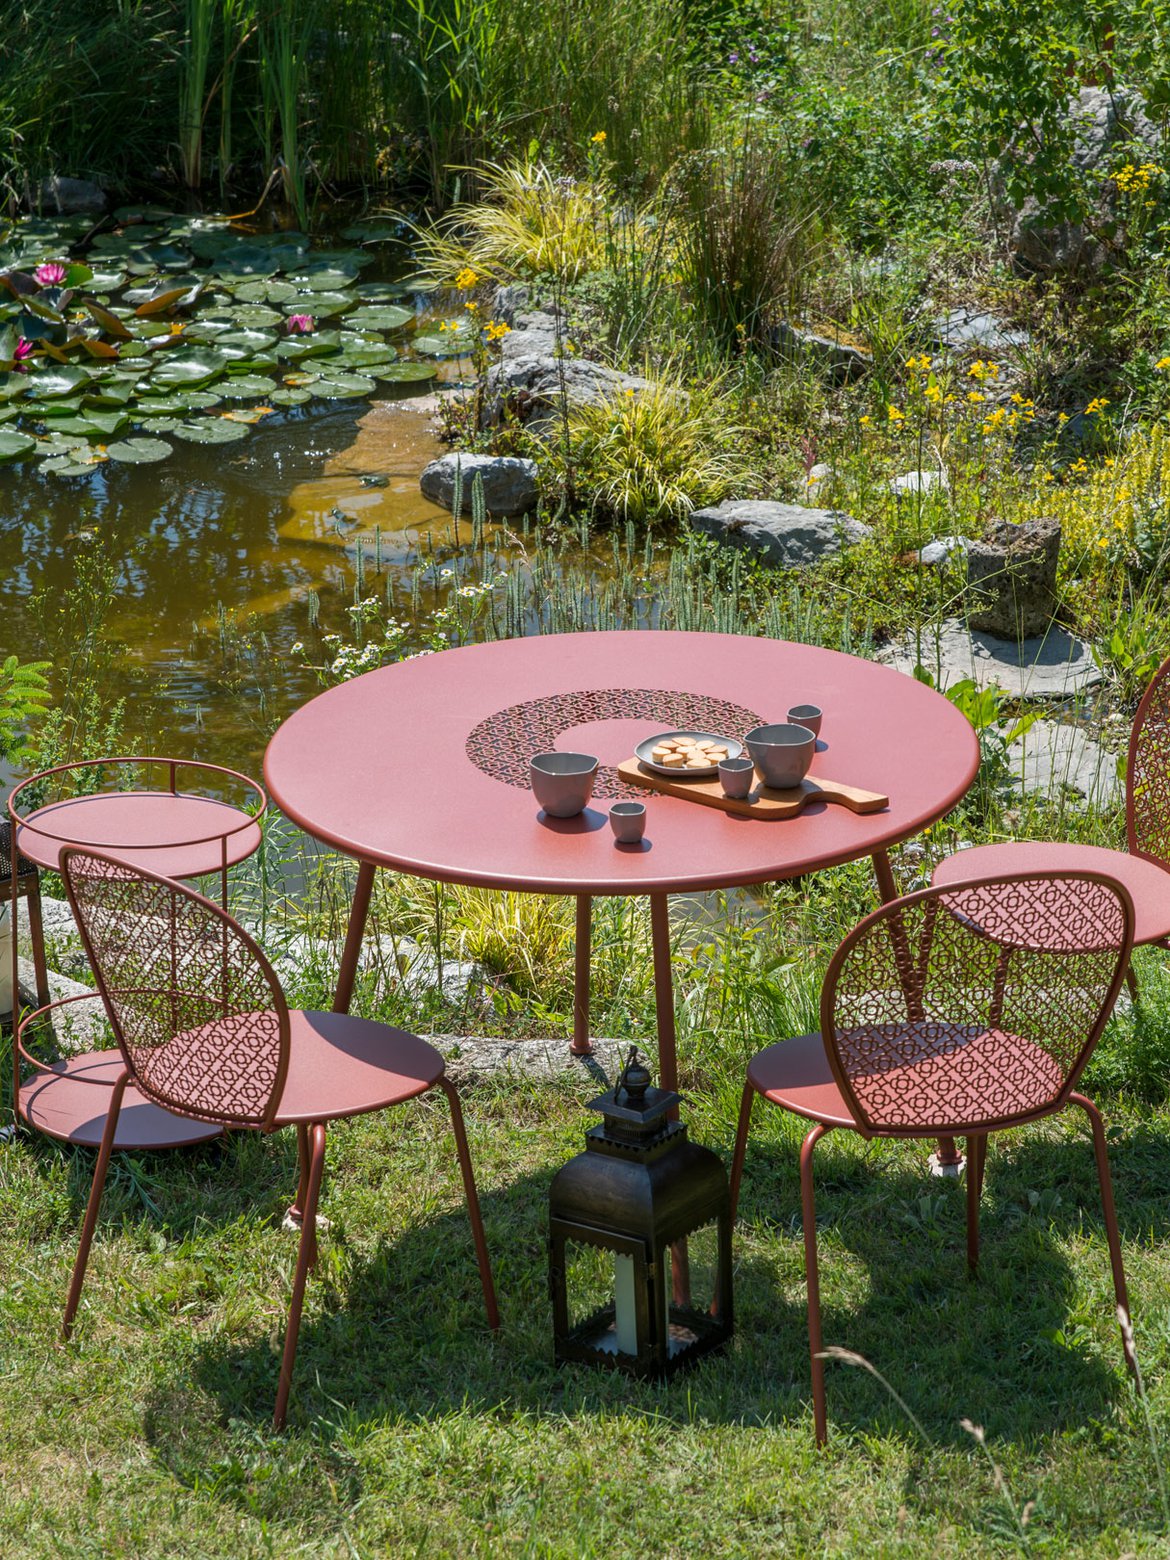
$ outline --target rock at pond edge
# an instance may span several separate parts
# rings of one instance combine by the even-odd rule
[[[718,505],[696,510],[689,516],[691,526],[723,542],[755,553],[766,563],[783,568],[810,567],[869,537],[872,529],[842,511],[808,507],[763,500],[728,500]]]
[[[536,506],[539,494],[536,463],[529,459],[460,452],[446,454],[430,462],[420,474],[420,487],[425,498],[449,510],[453,509],[457,469],[462,472],[461,513],[471,513],[473,479],[478,475],[482,482],[486,507],[489,515],[510,516],[526,513]]]

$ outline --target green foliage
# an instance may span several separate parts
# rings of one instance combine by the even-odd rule
[[[698,507],[723,500],[737,483],[750,482],[750,468],[741,444],[742,429],[732,422],[719,381],[684,388],[666,376],[650,388],[572,407],[568,414],[567,449],[552,453],[551,466],[565,485],[602,517],[641,524],[678,519]]]
[[[21,663],[16,655],[9,655],[0,665],[0,758],[9,763],[17,763],[28,742],[28,726],[45,715],[51,703],[51,691],[46,673],[51,670],[51,663],[46,661]]]

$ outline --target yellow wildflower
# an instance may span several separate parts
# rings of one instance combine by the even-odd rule
[[[463,267],[455,278],[455,287],[461,290],[469,290],[477,285],[480,279],[476,272],[470,267]]]
[[[489,341],[497,341],[511,332],[511,327],[502,321],[491,321],[486,325],[485,334]]]
[[[999,375],[998,365],[988,360],[977,360],[968,370],[968,376],[981,383],[997,379]]]
[[[1156,370],[1163,370],[1170,369],[1170,356],[1164,356],[1154,365]]]
[[[967,400],[972,403],[980,403],[985,401],[986,397],[982,392],[976,391],[969,391],[967,394]]]
[[[872,419],[869,415],[862,415],[859,419],[859,424],[864,427],[870,426]]]
[[[918,357],[912,356],[906,360],[905,367],[913,372],[920,371],[924,372],[929,370],[931,366],[931,360],[928,355],[924,354]]]
[[[932,383],[927,385],[924,391],[924,398],[934,405],[942,401],[942,390],[937,384]]]
[[[607,141],[607,136],[605,130],[600,130],[593,134],[590,139],[592,144],[603,145]]]
[[[1095,415],[1101,413],[1110,403],[1107,398],[1099,397],[1091,400],[1085,408],[1086,415]]]
[[[892,404],[889,404],[887,409],[888,419],[891,422],[899,422],[905,420],[904,413],[898,408]]]
[[[469,300],[464,305],[465,311],[474,315],[474,314],[478,312],[479,306],[477,302],[473,300]]]

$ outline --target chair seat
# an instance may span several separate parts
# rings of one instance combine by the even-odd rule
[[[290,1014],[290,1051],[288,1072],[275,1122],[280,1125],[334,1119],[374,1111],[405,1101],[426,1091],[444,1075],[445,1060],[436,1049],[417,1036],[388,1025],[343,1014],[293,1010]]]
[[[860,1098],[880,1135],[932,1135],[941,1129],[958,1136],[1044,1110],[1058,1094],[1065,1078],[1060,1065],[1037,1044],[1004,1031],[976,1026],[927,1022],[883,1025],[839,1034],[838,1043],[844,1055],[853,1052],[850,1068]],[[859,1127],[832,1074],[821,1033],[815,1032],[778,1043],[757,1054],[748,1067],[748,1080],[766,1099],[804,1117],[833,1126]],[[868,1071],[862,1072],[855,1063],[858,1057],[868,1057]]]
[[[1170,872],[1154,862],[1127,852],[1086,845],[1040,841],[1014,841],[962,850],[940,862],[932,875],[932,885],[940,887],[969,879],[993,879],[1005,874],[1062,871],[1090,871],[1103,873],[1121,882],[1131,895],[1135,912],[1134,944],[1158,943],[1170,935]]]

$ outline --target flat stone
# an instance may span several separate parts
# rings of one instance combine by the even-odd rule
[[[1122,788],[1117,769],[1117,754],[1101,746],[1081,726],[1041,718],[1008,750],[1015,772],[1016,789],[1056,799],[1070,789],[1098,807],[1108,805],[1121,795]]]
[[[513,1040],[487,1036],[431,1035],[425,1038],[445,1056],[448,1076],[456,1083],[468,1083],[490,1076],[510,1076],[518,1079],[552,1079],[577,1078],[593,1092],[600,1092],[613,1086],[621,1072],[629,1049],[629,1040],[593,1038],[593,1054],[578,1057],[570,1051],[567,1037]]]
[[[688,517],[692,526],[724,543],[756,553],[766,562],[780,568],[809,567],[871,536],[871,529],[843,511],[807,507],[764,500],[728,500],[718,505],[696,510]]]
[[[1063,698],[1100,683],[1101,676],[1087,644],[1054,625],[1043,635],[1019,641],[1002,640],[981,631],[970,631],[962,620],[945,620],[937,631],[931,626],[921,633],[921,663],[942,689],[969,677],[981,687],[996,686],[1015,697]],[[912,633],[883,651],[878,658],[911,676],[918,659],[916,636]]]
[[[577,357],[558,357],[545,353],[532,353],[530,349],[521,355],[503,359],[489,369],[486,376],[481,417],[481,427],[496,426],[509,411],[522,422],[540,422],[558,413],[564,404],[590,404],[608,400],[628,391],[636,393],[654,388],[650,380],[625,374],[606,365]]]
[[[106,210],[108,202],[105,192],[96,184],[89,181],[53,175],[43,179],[38,191],[38,210],[47,215],[64,215],[91,212],[100,213]]]
[[[52,1055],[54,1045],[61,1054],[69,1055],[110,1046],[114,1043],[102,1003],[92,984],[83,984],[50,969],[48,976],[50,998],[55,1002],[67,997],[91,996],[93,1000],[73,1003],[53,1015],[52,1040],[44,1033],[39,1044],[34,1040],[32,1046],[34,1054]],[[21,1009],[30,1010],[36,1006],[35,970],[32,961],[21,958],[17,961]]]
[[[949,481],[944,471],[937,470],[920,470],[904,473],[890,480],[889,485],[890,491],[899,499],[921,493],[925,495],[935,491],[949,492]]]
[[[777,346],[792,356],[809,358],[828,371],[830,378],[836,383],[848,382],[863,376],[872,367],[872,357],[867,353],[850,345],[781,321],[772,332]]]
[[[933,327],[936,344],[943,349],[958,353],[994,353],[1025,347],[1031,339],[1029,332],[1010,326],[989,312],[972,308],[960,308],[951,311],[935,321]]]
[[[539,495],[536,464],[532,459],[459,452],[447,454],[429,463],[422,471],[419,481],[421,492],[431,501],[452,511],[455,500],[456,475],[461,472],[461,513],[471,513],[473,480],[478,476],[482,482],[486,507],[489,514],[501,516],[521,515],[536,507]]]

